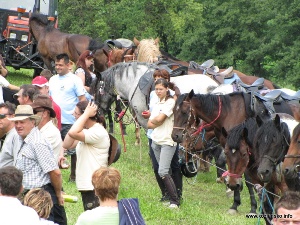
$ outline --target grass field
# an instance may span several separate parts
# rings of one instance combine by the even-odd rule
[[[212,167],[209,173],[199,173],[196,179],[184,179],[183,194],[183,201],[179,210],[170,210],[159,202],[160,196],[158,185],[156,183],[148,153],[147,138],[142,130],[142,142],[141,146],[134,146],[134,126],[130,124],[127,128],[128,135],[125,137],[126,141],[127,152],[122,152],[119,160],[111,166],[118,168],[122,175],[122,180],[120,190],[119,199],[135,197],[139,199],[141,211],[147,225],[175,225],[179,224],[192,225],[208,225],[206,224],[226,225],[257,224],[257,219],[247,219],[245,215],[250,211],[249,195],[245,185],[242,194],[242,204],[239,208],[239,213],[235,216],[227,214],[227,211],[232,204],[232,198],[227,198],[225,191],[225,185],[216,183],[216,169]],[[32,73],[28,70],[16,71],[10,69],[10,73],[8,79],[12,84],[19,85],[31,82],[31,77]],[[82,202],[80,200],[76,203],[65,203],[68,220],[68,224],[74,225],[78,217],[83,211]],[[63,187],[67,194],[76,196],[80,199],[80,195],[76,188],[75,183],[68,182],[70,170],[62,170],[63,174]],[[119,123],[115,125],[115,136],[122,144],[119,129]],[[260,224],[266,224],[261,219]]]

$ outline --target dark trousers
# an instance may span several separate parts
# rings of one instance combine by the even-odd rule
[[[93,209],[99,206],[99,200],[97,196],[95,194],[94,190],[92,191],[80,191],[82,198],[83,205],[84,209],[84,211]]]
[[[171,162],[171,169],[170,174],[172,177],[174,181],[179,197],[181,197],[182,193],[183,184],[182,183],[182,176],[181,169],[179,161],[179,145],[177,145],[176,150]],[[149,153],[152,163],[154,173],[156,177],[156,179],[163,195],[165,195],[165,190],[163,182],[158,174],[158,171],[159,165],[154,154],[152,147],[151,148],[152,143],[152,139],[148,138],[149,144]]]
[[[52,221],[60,225],[67,225],[67,220],[66,213],[64,207],[65,206],[60,206],[58,203],[58,201],[54,188],[51,183],[48,184],[41,187],[50,193],[52,201],[53,201],[53,206],[50,213],[48,220]]]

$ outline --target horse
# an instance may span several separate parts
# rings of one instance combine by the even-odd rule
[[[62,53],[67,53],[73,62],[77,62],[80,55],[83,51],[89,49],[91,50],[104,47],[104,44],[98,42],[94,40],[90,37],[86,35],[64,33],[57,29],[48,21],[47,16],[37,13],[33,13],[29,19],[29,28],[30,32],[38,43],[37,46],[40,55],[48,69],[52,71],[54,69],[51,62],[55,60],[55,56]],[[105,70],[106,58],[102,50],[95,54],[95,69],[100,72]]]
[[[190,63],[178,59],[163,51],[159,49],[159,38],[153,39],[144,39],[140,41],[138,40],[134,37],[133,41],[137,47],[136,52],[137,57],[137,61],[142,62],[158,62],[162,58],[165,60],[170,61],[170,63],[175,63],[189,68],[188,73],[189,74],[204,74],[204,73],[203,69],[196,69],[190,68]],[[248,75],[245,74],[237,70],[233,70],[232,72],[237,75],[242,82],[246,84],[250,85],[256,81],[259,77]],[[268,88],[269,89],[275,89],[275,87],[272,82],[266,79],[264,81],[264,86]],[[227,69],[220,69],[219,72],[223,72]]]
[[[221,145],[225,147],[226,140],[222,137],[221,130],[223,126],[227,130],[228,130],[241,123],[251,116],[259,115],[263,117],[267,117],[268,113],[264,104],[260,101],[254,101],[252,93],[236,92],[224,95],[200,94],[195,94],[193,90],[188,94],[184,94],[178,98],[173,111],[174,113],[174,126],[172,134],[172,137],[175,142],[182,142],[182,134],[191,110],[194,110],[195,115],[206,122],[206,123],[214,126],[216,135],[219,140]],[[274,105],[275,111],[279,113],[288,113],[292,116],[292,113],[287,103],[283,102],[282,104]]]
[[[270,167],[270,179],[266,180],[261,179],[259,168],[265,166],[265,162],[264,159],[268,159],[274,161],[274,165],[276,167],[282,159],[287,145],[285,138],[289,138],[289,130],[285,122],[281,122],[277,113],[275,117],[264,122],[259,116],[249,118],[243,123],[233,128],[228,132],[222,127],[222,132],[226,139],[225,152],[227,161],[228,169],[226,173],[229,177],[228,182],[228,186],[233,189],[236,190],[240,188],[242,174],[245,173],[246,182],[251,186],[254,184],[264,185],[267,191],[271,191],[278,195],[280,191],[286,191],[287,188],[283,178],[281,179],[280,171],[274,170]],[[268,202],[264,200],[264,214],[273,213]],[[254,206],[255,198],[250,204],[255,207],[250,210],[255,214],[256,203]],[[291,119],[289,115],[281,114],[282,118],[287,120]],[[273,194],[270,198],[270,202],[273,203],[274,197]],[[269,222],[270,218],[265,218],[267,224],[271,224]],[[270,147],[263,148],[258,146],[264,146],[268,145]],[[273,160],[273,158],[279,159],[277,160]],[[270,148],[271,146],[275,148]]]
[[[284,177],[288,187],[290,191],[300,191],[300,179],[299,175],[300,161],[300,124],[298,124],[293,131],[293,134],[291,140],[290,145],[284,160],[282,168]]]

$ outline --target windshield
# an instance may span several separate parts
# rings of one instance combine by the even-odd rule
[[[34,3],[35,5],[35,0],[0,0],[0,8],[5,9],[16,10],[18,6],[19,7],[26,8],[26,12],[33,11]],[[43,14],[48,14],[49,8],[49,0],[40,0],[40,12]]]

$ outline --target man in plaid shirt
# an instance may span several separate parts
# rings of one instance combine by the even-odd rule
[[[40,131],[36,126],[36,121],[40,119],[38,115],[34,115],[32,107],[29,105],[19,105],[15,112],[15,117],[9,119],[15,122],[15,128],[20,137],[22,144],[18,153],[15,166],[23,172],[23,183],[24,189],[28,191],[33,188],[43,188],[50,193],[53,203],[53,207],[48,219],[60,225],[66,225],[67,222],[65,210],[63,206],[64,202],[62,195],[62,177],[53,153],[53,150],[49,142],[42,136]]]

